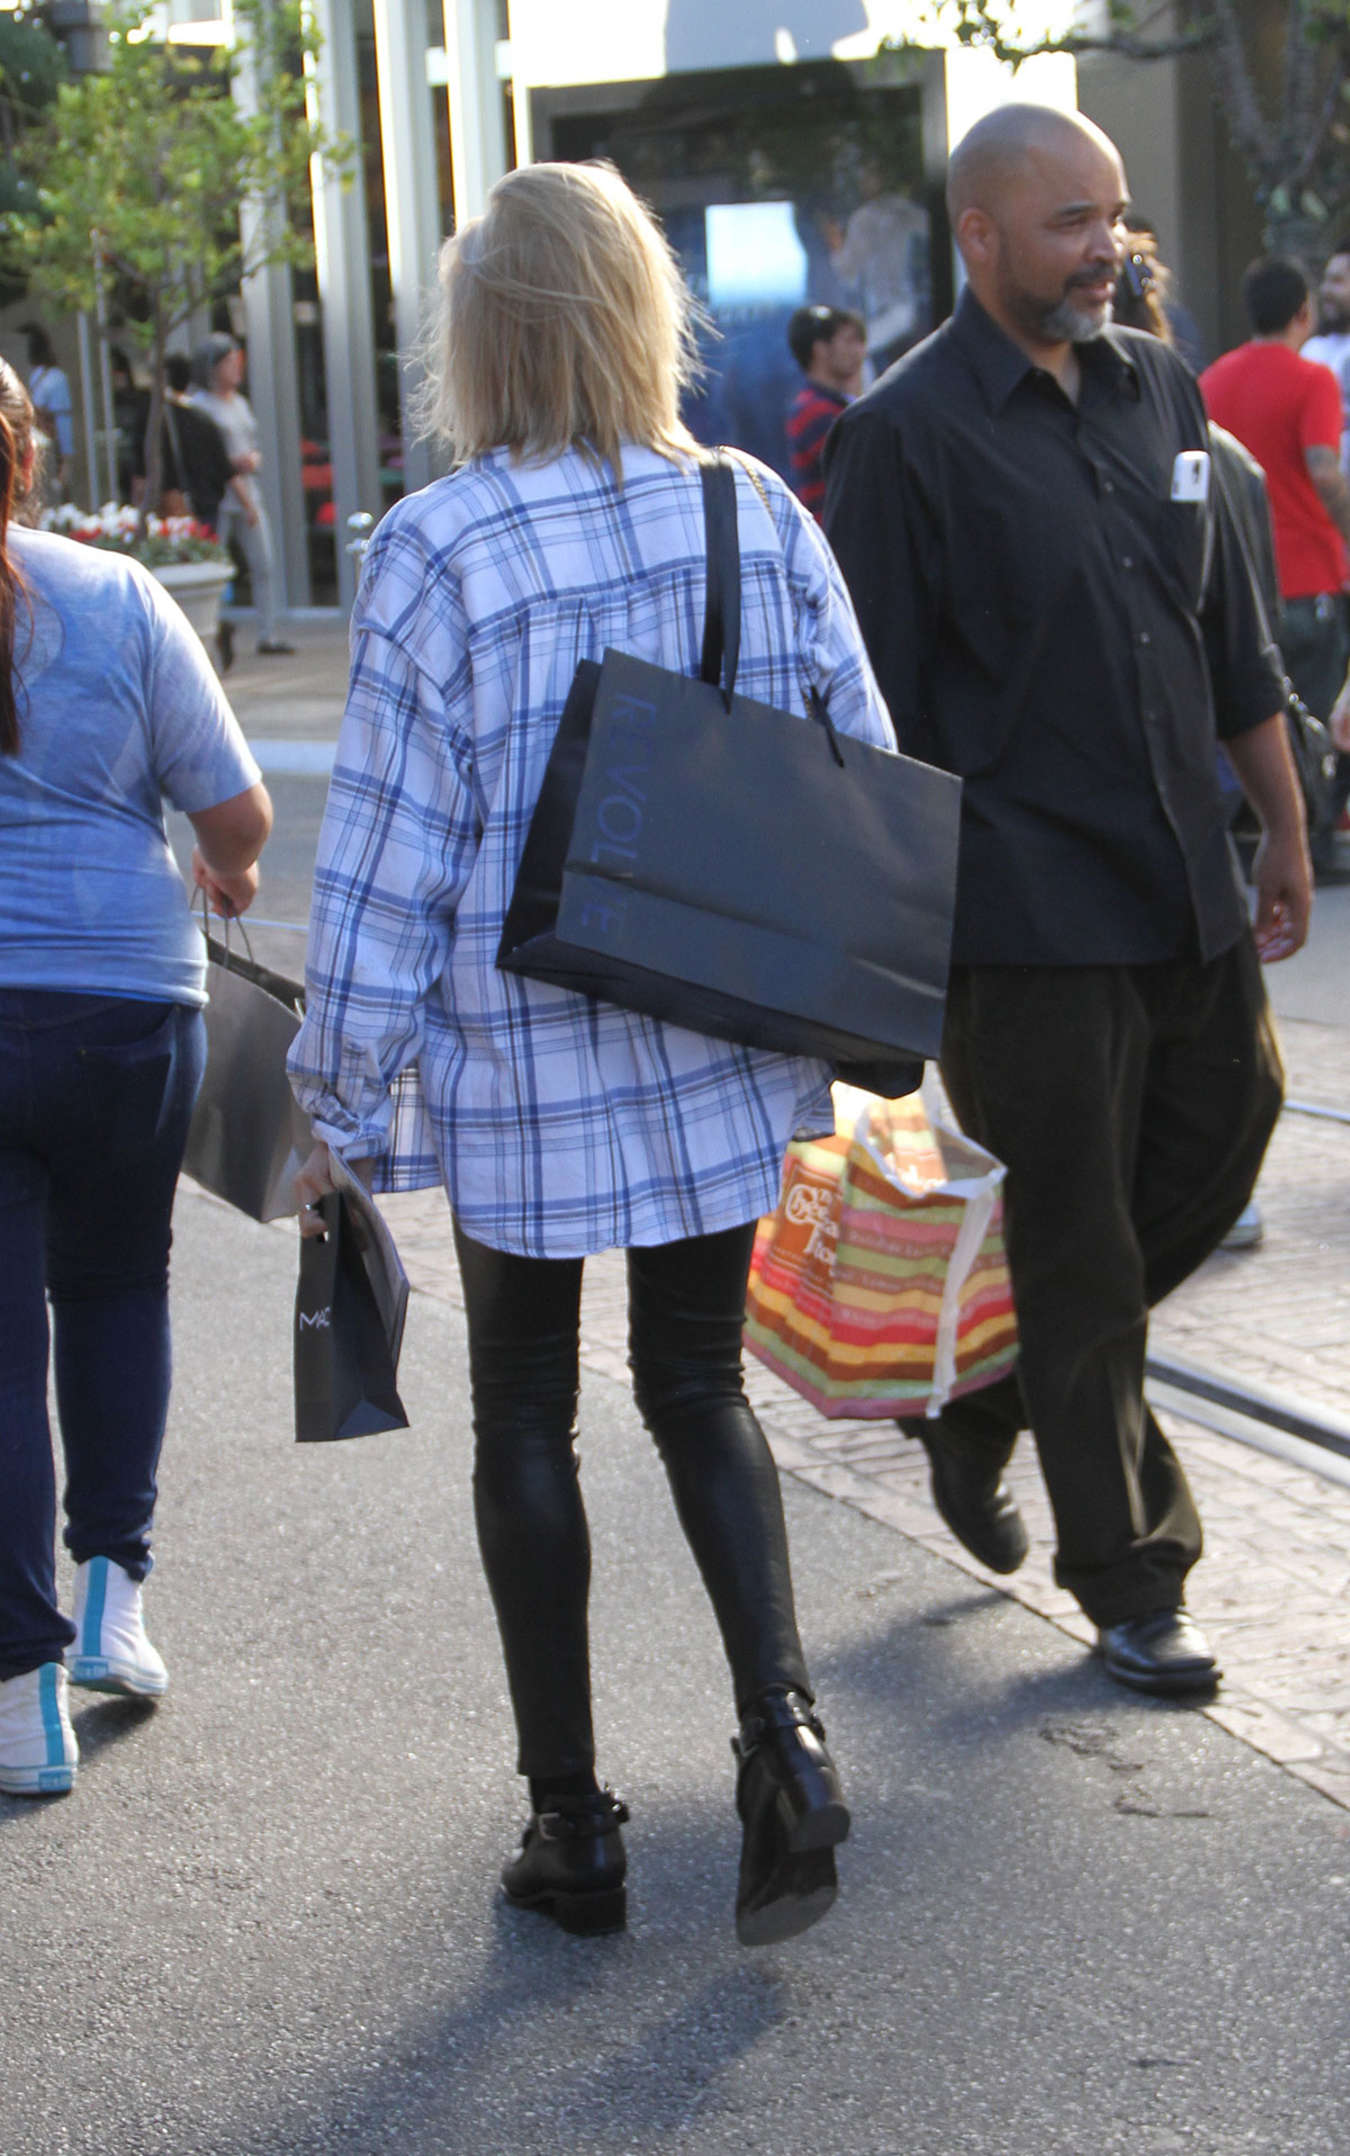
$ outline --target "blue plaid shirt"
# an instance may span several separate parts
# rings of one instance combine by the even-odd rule
[[[294,1088],[320,1136],[345,1157],[379,1156],[375,1187],[398,1190],[443,1180],[462,1229],[488,1246],[535,1256],[564,1256],[706,1234],[750,1219],[776,1204],[784,1145],[799,1126],[831,1127],[823,1063],[744,1049],[498,971],[494,957],[545,766],[577,663],[616,647],[678,672],[696,672],[706,579],[699,475],[645,450],[627,449],[622,488],[574,452],[535,466],[496,451],[392,508],[372,542],[353,619],[350,685],[319,848],[307,965],[308,1015],[289,1059]],[[757,467],[765,503],[744,468],[736,472],[744,581],[739,689],[758,700],[804,714],[807,681],[825,695],[836,727],[888,748],[895,744],[842,582],[816,527],[773,473]]]

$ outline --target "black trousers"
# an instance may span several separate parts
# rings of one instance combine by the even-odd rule
[[[475,1437],[474,1500],[479,1543],[500,1630],[519,1741],[518,1771],[538,1781],[588,1770],[594,1763],[587,1611],[591,1549],[574,1448],[582,1259],[527,1259],[471,1241],[456,1225],[456,1244],[466,1304]],[[636,1402],[662,1456],[683,1528],[711,1599],[730,1665],[738,1708],[770,1685],[811,1691],[796,1623],[779,1479],[767,1442],[743,1394],[741,1340],[754,1222],[718,1234],[628,1252],[630,1357]]]
[[[931,1435],[1000,1464],[1010,1456],[1020,1428],[1033,1429],[1057,1527],[1056,1576],[1099,1626],[1179,1603],[1185,1574],[1201,1553],[1201,1526],[1181,1466],[1142,1397],[1148,1310],[1188,1276],[1220,1241],[1250,1198],[1282,1097],[1282,1070],[1254,947],[1247,935],[1220,959],[1113,968],[957,968],[952,978],[941,1065],[948,1093],[966,1131],[1007,1163],[1006,1228],[1022,1356],[1013,1376],[946,1409]]]

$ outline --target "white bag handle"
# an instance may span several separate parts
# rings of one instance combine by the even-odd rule
[[[924,1411],[928,1419],[936,1418],[949,1399],[956,1380],[956,1360],[961,1294],[983,1243],[1007,1172],[1003,1162],[924,1107],[947,1172],[941,1185],[909,1188],[872,1134],[871,1126],[878,1099],[855,1088],[834,1086],[837,1119],[844,1129],[852,1122],[853,1137],[889,1184],[911,1198],[929,1197],[959,1201],[965,1206],[962,1221],[947,1265],[935,1341],[933,1383]]]

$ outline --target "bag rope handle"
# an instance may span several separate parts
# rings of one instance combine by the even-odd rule
[[[215,918],[222,924],[223,934],[213,940],[207,894],[204,888],[200,892],[203,936],[208,945],[214,940],[223,953],[223,962],[228,970],[231,966],[231,953],[229,935],[231,925],[237,926],[243,943],[245,955],[250,965],[256,966],[257,962],[252,951],[250,939],[242,915],[222,915]],[[281,926],[287,926],[291,924],[275,924]]]

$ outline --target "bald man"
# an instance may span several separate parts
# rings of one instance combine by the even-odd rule
[[[1281,718],[1285,688],[1208,455],[1205,413],[1191,373],[1160,340],[1110,325],[1128,186],[1110,139],[1082,117],[1014,103],[980,121],[950,160],[948,210],[969,281],[954,315],[839,418],[827,449],[826,529],[841,562],[902,748],[963,776],[963,825],[943,1078],[966,1130],[1006,1161],[1008,1245],[1022,1347],[1019,1375],[956,1403],[923,1429],[938,1511],[964,1544],[996,1571],[1012,1572],[1026,1555],[1026,1531],[1002,1475],[1020,1428],[1033,1429],[1057,1524],[1057,1577],[1082,1603],[1110,1676],[1144,1691],[1201,1694],[1218,1681],[1217,1661],[1184,1604],[1184,1581],[1202,1546],[1199,1520],[1181,1466],[1142,1396],[1148,1310],[1210,1253],[1247,1204],[1281,1100],[1281,1075],[1257,959],[1286,958],[1305,938],[1310,885],[1302,812]],[[1220,734],[1263,825],[1254,937],[1231,853],[1215,769]]]

